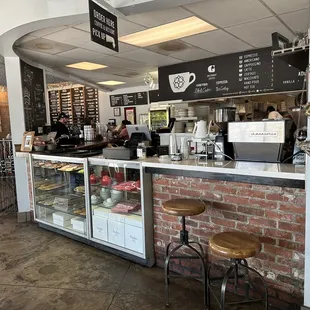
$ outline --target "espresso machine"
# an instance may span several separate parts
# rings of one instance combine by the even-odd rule
[[[228,141],[233,144],[235,155],[235,160],[244,161],[267,162],[275,162],[273,163],[282,162],[287,158],[292,157],[292,148],[290,144],[292,141],[292,127],[293,123],[291,119],[284,120],[267,120],[259,121],[237,122],[228,123]]]

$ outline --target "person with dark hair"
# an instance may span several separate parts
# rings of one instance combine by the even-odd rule
[[[121,131],[119,135],[120,138],[124,140],[129,140],[129,137],[128,132],[126,127],[127,125],[131,125],[131,122],[127,120],[123,120],[122,122]]]
[[[55,139],[56,139],[62,136],[63,135],[67,135],[69,138],[69,130],[66,125],[68,122],[69,118],[68,114],[67,116],[64,112],[61,112],[58,117],[58,121],[53,125],[52,130],[52,131],[57,132]]]
[[[277,112],[273,106],[268,106],[267,111],[268,115],[268,119],[280,120],[283,119],[282,115],[278,112]]]

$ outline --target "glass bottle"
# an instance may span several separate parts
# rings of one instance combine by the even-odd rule
[[[137,149],[137,157],[140,159],[145,159],[146,157],[146,148],[144,143],[139,143]]]

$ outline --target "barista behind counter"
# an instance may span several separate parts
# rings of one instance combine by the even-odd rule
[[[80,133],[78,126],[74,125],[70,128],[72,133],[71,135],[69,129],[67,126],[68,120],[69,120],[69,116],[63,112],[61,112],[58,117],[58,121],[52,126],[52,131],[56,133],[55,140],[59,139],[57,144],[65,145],[63,144],[78,144],[80,143],[80,139],[78,138]]]
[[[52,130],[53,132],[57,132],[55,139],[57,139],[64,135],[68,136],[69,139],[69,130],[67,126],[65,125],[67,124],[70,117],[63,112],[61,112],[58,117],[58,121],[53,125]]]

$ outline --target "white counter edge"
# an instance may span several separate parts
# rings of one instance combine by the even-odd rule
[[[142,166],[145,167],[167,169],[181,170],[192,171],[203,172],[218,173],[225,174],[242,175],[258,177],[266,177],[283,179],[300,180],[306,180],[305,173],[276,172],[272,171],[260,171],[254,170],[236,169],[221,167],[206,167],[202,165],[197,166],[195,165],[179,165],[176,163],[165,163],[163,162],[157,163],[142,161]],[[164,175],[164,170],[163,173]]]

